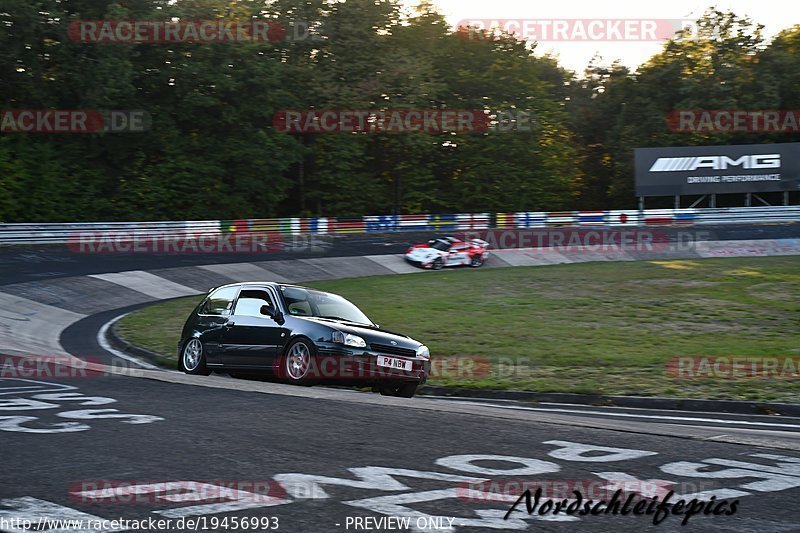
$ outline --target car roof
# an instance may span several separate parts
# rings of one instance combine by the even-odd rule
[[[433,239],[433,241],[438,242],[440,242],[449,245],[451,245],[465,242],[457,238],[450,236],[446,236],[448,237],[442,237]]]
[[[261,287],[270,286],[275,288],[286,287],[290,287],[311,290],[310,288],[296,285],[271,281],[241,281],[218,286],[211,289],[209,292],[215,290],[228,287],[242,286],[243,287]]]

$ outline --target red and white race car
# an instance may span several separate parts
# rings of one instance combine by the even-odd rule
[[[479,239],[472,239],[464,241],[451,237],[430,240],[428,243],[414,245],[405,252],[405,259],[410,263],[419,267],[438,270],[444,267],[467,265],[474,267],[481,267],[489,256],[489,243]]]

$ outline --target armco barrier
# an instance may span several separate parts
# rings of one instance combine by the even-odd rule
[[[359,233],[408,231],[432,231],[447,232],[493,228],[532,228],[602,226],[617,227],[626,226],[739,224],[800,222],[800,206],[777,206],[771,207],[635,210],[537,212],[417,215],[386,215],[355,217],[252,219],[208,221],[64,223],[18,223],[0,224],[0,244],[58,244],[94,241],[102,237],[147,239],[156,237],[217,235],[223,233],[243,232],[288,235],[343,235]]]

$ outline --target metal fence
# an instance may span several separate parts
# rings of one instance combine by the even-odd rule
[[[358,233],[407,231],[438,231],[445,232],[494,228],[533,228],[594,226],[599,227],[744,224],[779,223],[800,222],[800,206],[764,207],[636,210],[536,212],[421,215],[389,215],[353,217],[254,219],[234,220],[149,222],[45,223],[16,223],[0,224],[0,244],[64,244],[96,241],[100,238],[131,239],[165,238],[174,236],[193,237],[238,232],[289,235],[342,235]]]

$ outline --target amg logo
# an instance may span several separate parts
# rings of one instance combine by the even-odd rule
[[[725,170],[731,167],[740,167],[744,169],[759,169],[780,168],[781,164],[780,154],[759,154],[757,155],[745,155],[735,159],[725,156],[709,156],[666,158],[658,158],[650,168],[650,172],[669,172],[692,171],[703,168],[718,170]]]

